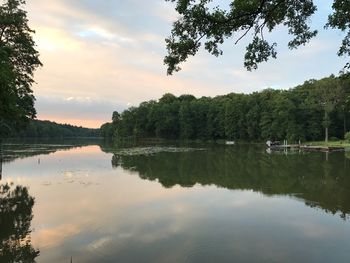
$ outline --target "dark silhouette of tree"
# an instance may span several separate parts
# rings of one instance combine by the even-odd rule
[[[31,232],[31,221],[33,217],[32,211],[34,203],[34,199],[28,192],[28,188],[21,186],[14,187],[13,185],[5,184],[0,186],[0,262],[5,262],[9,263],[14,262],[29,262],[27,263],[35,262],[35,258],[39,256],[39,251],[34,249],[31,244],[30,234]]]
[[[25,4],[25,0],[4,0],[0,6],[0,98],[0,137],[7,133],[12,129],[19,129],[27,120],[35,117],[36,113],[34,106],[34,97],[31,87],[34,82],[33,75],[36,68],[42,65],[39,59],[39,53],[35,48],[35,44],[32,35],[35,32],[29,28],[26,12],[21,7]]]
[[[12,138],[54,138],[63,137],[67,138],[72,137],[100,137],[100,130],[98,129],[86,128],[79,126],[80,127],[67,124],[59,124],[55,122],[38,120],[30,120],[27,126],[19,131],[10,133]]]

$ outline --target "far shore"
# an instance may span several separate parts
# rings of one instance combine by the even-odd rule
[[[307,142],[303,144],[314,146],[322,146],[337,147],[341,147],[350,148],[350,142],[348,141],[342,140],[338,140],[340,141],[330,141],[327,143],[324,141],[317,141]]]

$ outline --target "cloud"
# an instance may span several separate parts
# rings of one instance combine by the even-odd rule
[[[63,0],[42,1],[32,0],[27,2],[27,7],[30,24],[36,31],[35,37],[44,67],[36,72],[35,77],[37,84],[33,87],[36,98],[39,118],[52,118],[63,121],[98,127],[105,121],[110,119],[113,110],[122,110],[131,105],[137,106],[142,101],[160,98],[166,91],[177,95],[192,94],[198,97],[222,95],[231,92],[252,92],[268,87],[288,88],[307,79],[321,77],[339,71],[345,63],[335,55],[342,36],[332,31],[323,31],[319,38],[311,43],[309,47],[303,47],[296,51],[287,51],[286,44],[290,38],[285,29],[279,28],[276,33],[266,34],[268,38],[279,43],[279,58],[260,65],[259,71],[247,72],[243,67],[243,56],[248,40],[244,40],[237,45],[229,38],[223,46],[224,56],[217,58],[210,55],[202,49],[196,57],[191,58],[182,66],[183,70],[171,77],[166,76],[166,68],[163,64],[163,58],[166,52],[164,39],[170,34],[172,23],[178,16],[174,9],[174,4],[160,0],[141,1],[137,0],[126,1],[122,0],[110,1],[84,0],[79,1]],[[330,8],[321,8],[320,12],[312,21],[317,28],[322,28]],[[55,101],[51,104],[46,103],[51,99]],[[317,0],[318,5],[326,4]],[[65,100],[71,103],[62,105]],[[327,0],[327,7],[332,1]],[[220,5],[225,2],[217,1]]]
[[[35,241],[37,246],[41,248],[49,248],[56,247],[60,245],[66,241],[64,240],[71,238],[71,237],[76,235],[80,232],[79,228],[81,228],[77,225],[68,224],[65,224],[50,228],[44,228],[37,230],[33,236],[35,236]]]
[[[38,112],[38,119],[55,121],[61,123],[71,123],[80,126],[82,122],[87,127],[95,128],[100,126],[102,122],[109,122],[113,111],[118,111],[120,112],[127,107],[127,105],[117,101],[113,103],[109,101],[98,100],[88,97],[68,97],[64,98],[54,97],[37,97],[36,107]]]

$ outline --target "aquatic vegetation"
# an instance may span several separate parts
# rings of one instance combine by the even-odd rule
[[[177,147],[170,147],[155,146],[151,147],[142,147],[126,148],[114,150],[114,153],[118,155],[126,156],[143,155],[152,155],[157,153],[166,152],[171,152],[175,153],[180,152],[187,152],[205,150],[202,148],[197,148]]]

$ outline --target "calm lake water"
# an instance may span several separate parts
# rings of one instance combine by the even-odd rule
[[[175,262],[350,262],[350,153],[277,153],[267,154],[264,147],[251,145],[221,146],[205,145],[186,147],[178,145],[121,149],[95,143],[67,142],[54,143],[8,144],[3,146],[3,153],[0,210],[0,262],[16,262],[23,258],[33,258],[39,262]]]

